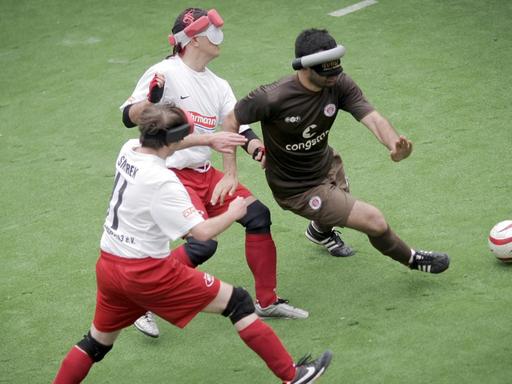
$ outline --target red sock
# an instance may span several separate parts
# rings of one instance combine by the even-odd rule
[[[258,318],[246,328],[239,332],[240,338],[255,352],[262,358],[273,373],[279,378],[284,381],[290,381],[294,378],[296,371],[293,360],[283,345],[278,337],[271,328],[260,320]]]
[[[187,266],[192,268],[196,268],[196,267],[191,261],[188,255],[185,250],[184,244],[183,244],[171,251],[171,257],[175,257],[178,261]]]
[[[277,284],[276,279],[277,262],[276,257],[276,248],[270,233],[264,233],[262,234],[246,234],[246,241],[245,246],[247,262],[253,274],[255,282],[255,288],[256,298],[262,307],[266,307],[277,301],[276,288]]]
[[[76,346],[74,346],[68,353],[62,362],[61,366],[54,380],[53,384],[71,384],[80,383],[87,375],[94,362],[89,355],[82,351]]]

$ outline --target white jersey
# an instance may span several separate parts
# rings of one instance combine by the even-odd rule
[[[126,258],[143,258],[148,257],[159,258],[166,257],[169,253],[170,239],[175,240],[185,235],[195,226],[204,220],[192,204],[189,196],[185,188],[174,173],[166,168],[164,159],[154,155],[140,153],[133,150],[140,146],[139,139],[134,139],[127,142],[122,148],[117,159],[114,186],[101,240],[101,249],[109,253]]]
[[[227,81],[217,76],[207,68],[201,72],[197,72],[185,64],[180,57],[176,55],[166,59],[150,67],[139,80],[130,98],[121,105],[121,111],[127,106],[147,99],[150,83],[156,73],[165,74],[165,83],[163,96],[160,103],[171,103],[190,112],[194,120],[194,134],[210,134],[215,132],[216,127],[221,125],[225,117],[234,107],[236,100],[232,90]],[[177,151],[166,160],[166,165],[171,168],[181,169],[185,168],[204,169],[209,164],[211,156],[211,148],[206,146],[196,146]],[[250,128],[247,124],[240,127],[240,133]]]

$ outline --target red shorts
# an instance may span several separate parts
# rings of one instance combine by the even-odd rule
[[[161,259],[150,258],[138,259],[129,259],[120,257],[101,251],[96,265],[97,287],[97,298],[96,309],[93,324],[99,331],[106,332],[117,331],[130,325],[147,311],[153,312],[160,317],[181,328],[185,326],[217,296],[220,288],[220,281],[208,274],[188,267],[182,264],[173,257],[168,257]]]
[[[237,188],[232,196],[227,195],[222,205],[218,202],[214,207],[210,202],[215,186],[222,178],[224,173],[212,167],[207,172],[201,173],[189,168],[181,169],[172,169],[186,188],[189,195],[194,206],[205,218],[218,216],[226,211],[231,201],[239,196],[246,198],[253,195],[243,184],[238,184]]]

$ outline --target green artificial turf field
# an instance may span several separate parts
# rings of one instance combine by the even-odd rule
[[[512,2],[504,0],[385,0],[347,16],[333,17],[327,13],[351,5],[352,1],[175,1],[0,1],[0,178],[0,260],[0,383],[50,383],[67,351],[88,330],[95,304],[95,264],[104,216],[111,190],[115,158],[123,142],[137,133],[123,128],[118,106],[129,96],[143,70],[169,53],[166,38],[175,16],[186,6],[216,7],[225,19],[225,41],[220,58],[211,63],[210,68],[230,82],[238,98],[257,86],[290,73],[294,39],[303,28],[324,27],[348,48],[343,67],[358,83],[375,107],[415,144],[414,154],[399,164],[391,162],[386,151],[365,128],[346,114],[340,114],[330,136],[330,144],[342,154],[354,195],[380,207],[396,232],[412,246],[449,252],[453,262],[446,273],[436,276],[410,271],[376,252],[363,235],[346,229],[343,237],[359,251],[357,257],[336,260],[303,237],[307,221],[282,210],[274,203],[259,166],[240,151],[240,178],[273,212],[273,236],[278,247],[279,294],[311,312],[308,321],[269,321],[295,358],[309,351],[316,355],[329,347],[336,355],[321,383],[378,384],[409,384],[510,383],[512,375],[512,299],[510,294],[512,267],[496,261],[487,248],[487,233],[496,222],[512,218],[512,110],[510,106],[512,49]],[[229,321],[219,316],[200,315],[183,332],[159,320],[162,336],[156,340],[144,337],[132,327],[121,334],[112,352],[91,370],[88,383],[278,383],[260,360],[239,339]],[[244,259],[244,233],[236,224],[220,237],[217,255],[201,268],[228,282],[246,287],[254,294],[252,279]]]

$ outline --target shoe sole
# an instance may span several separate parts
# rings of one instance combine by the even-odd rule
[[[257,312],[257,310],[256,309],[255,313],[260,319],[265,320],[272,319],[276,319],[281,320],[279,319],[286,320],[304,320],[308,318],[309,316],[309,312],[306,317],[301,317],[281,316],[276,316],[261,314]]]
[[[154,338],[158,338],[159,336],[159,334],[151,334],[147,332],[143,329],[135,324],[134,323],[134,327],[140,332],[149,337]]]
[[[272,319],[281,320],[305,320],[310,316],[306,317],[295,317],[277,316],[273,316],[259,315],[257,314],[258,318],[262,320],[274,320]]]

